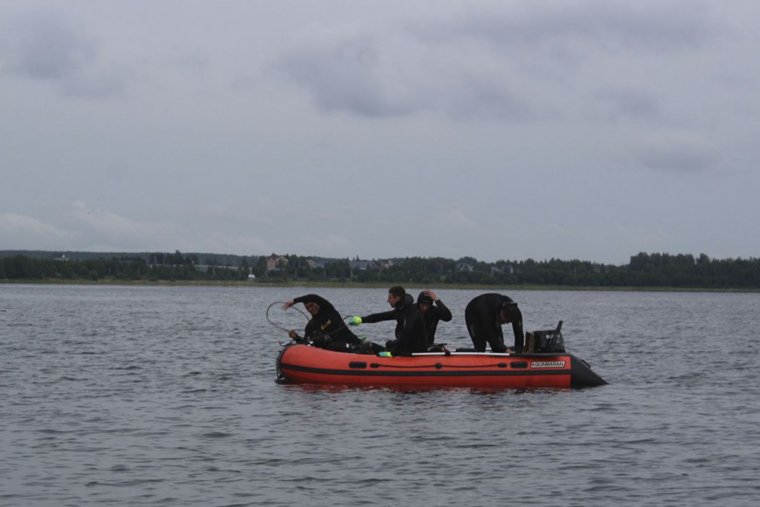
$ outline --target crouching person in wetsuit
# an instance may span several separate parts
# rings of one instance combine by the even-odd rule
[[[349,320],[349,324],[354,326],[363,323],[374,323],[384,321],[396,320],[395,340],[391,340],[386,343],[386,350],[394,355],[409,355],[415,352],[423,352],[427,350],[427,339],[423,321],[412,296],[406,294],[405,290],[399,286],[394,286],[389,289],[387,301],[392,308],[390,311],[373,314],[362,317],[354,316]]]
[[[435,335],[439,321],[448,322],[452,320],[452,313],[440,299],[434,291],[430,290],[424,290],[418,296],[416,305],[422,317],[426,333],[428,351],[434,346]]]
[[[310,340],[315,346],[333,351],[352,352],[360,346],[361,342],[348,328],[339,313],[329,301],[315,294],[308,294],[288,301],[283,306],[283,310],[287,310],[297,303],[303,303],[306,309],[312,317],[306,325],[303,338],[294,330],[289,331],[290,338],[300,343]]]
[[[502,325],[511,322],[515,338],[514,351],[519,354],[523,351],[524,337],[521,312],[514,301],[506,296],[494,293],[488,293],[476,297],[469,302],[465,310],[465,320],[467,328],[476,351],[485,352],[486,342],[490,345],[493,352],[506,352],[507,348],[504,344]]]

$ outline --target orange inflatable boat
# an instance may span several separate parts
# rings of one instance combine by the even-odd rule
[[[590,369],[586,362],[566,352],[554,353],[529,353],[516,355],[507,353],[449,352],[427,352],[406,356],[390,357],[329,351],[305,344],[287,344],[277,357],[277,375],[280,382],[366,386],[458,387],[515,388],[577,388],[604,385],[605,381]]]

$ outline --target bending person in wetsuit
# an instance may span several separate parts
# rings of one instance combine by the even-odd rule
[[[426,333],[427,343],[428,348],[432,347],[434,344],[437,327],[439,321],[448,322],[452,320],[452,313],[440,299],[434,291],[430,290],[424,290],[418,296],[416,305],[422,317]]]
[[[283,310],[287,310],[297,303],[302,303],[312,317],[308,322],[305,328],[303,338],[294,330],[289,330],[289,337],[300,343],[307,339],[312,341],[315,346],[330,350],[346,352],[352,352],[362,343],[345,324],[341,316],[329,301],[315,294],[309,294],[290,300],[283,305]]]
[[[524,336],[521,313],[516,303],[509,297],[494,293],[488,293],[476,297],[469,302],[465,310],[465,320],[467,328],[476,351],[485,352],[486,342],[490,345],[493,352],[506,352],[507,348],[504,344],[502,325],[511,322],[515,338],[514,349],[515,353],[522,353],[524,344]]]
[[[389,288],[387,302],[393,309],[389,311],[368,315],[364,317],[354,316],[349,320],[349,324],[354,326],[363,323],[374,323],[384,321],[396,320],[395,340],[391,340],[386,343],[386,350],[395,355],[409,355],[415,352],[423,352],[427,350],[427,339],[425,333],[425,328],[420,313],[414,304],[414,300],[400,285]]]

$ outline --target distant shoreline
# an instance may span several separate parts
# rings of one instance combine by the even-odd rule
[[[77,252],[50,257],[50,252],[35,252],[6,256],[14,251],[0,251],[0,281],[25,283],[60,283],[73,284],[247,286],[252,283],[269,286],[355,287],[426,286],[493,290],[497,287],[540,290],[632,291],[723,292],[760,292],[760,259],[711,259],[705,255],[636,254],[626,266],[607,266],[585,261],[552,259],[548,261],[501,261],[486,263],[467,257],[455,260],[442,258],[407,258],[376,260],[311,258],[292,255],[249,258],[214,254],[157,253],[105,258],[95,253]]]
[[[349,282],[328,282],[302,281],[274,282],[223,280],[128,280],[106,279],[93,280],[81,279],[48,279],[20,280],[0,279],[0,285],[36,285],[113,286],[200,287],[276,288],[285,287],[344,288],[387,288],[394,285],[413,287],[423,287],[418,283],[391,282],[375,283]],[[734,288],[660,287],[591,286],[513,285],[444,284],[430,285],[429,288],[439,291],[448,289],[457,290],[482,290],[492,292],[499,292],[507,290],[561,291],[620,292],[677,292],[746,293],[759,293],[760,289]]]

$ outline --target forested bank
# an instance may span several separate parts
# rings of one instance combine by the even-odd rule
[[[471,257],[456,259],[415,257],[366,261],[355,259],[327,259],[292,255],[261,257],[206,254],[183,254],[178,251],[173,253],[127,254],[111,255],[83,254],[79,258],[43,256],[38,251],[33,255],[16,254],[0,256],[0,280],[13,281],[57,280],[124,281],[248,281],[252,283],[315,282],[398,283],[437,286],[449,284],[464,284],[504,286],[633,287],[729,289],[760,289],[760,259],[712,259],[703,254],[697,257],[689,254],[640,253],[632,257],[627,265],[610,265],[578,260],[536,260],[484,262]]]

